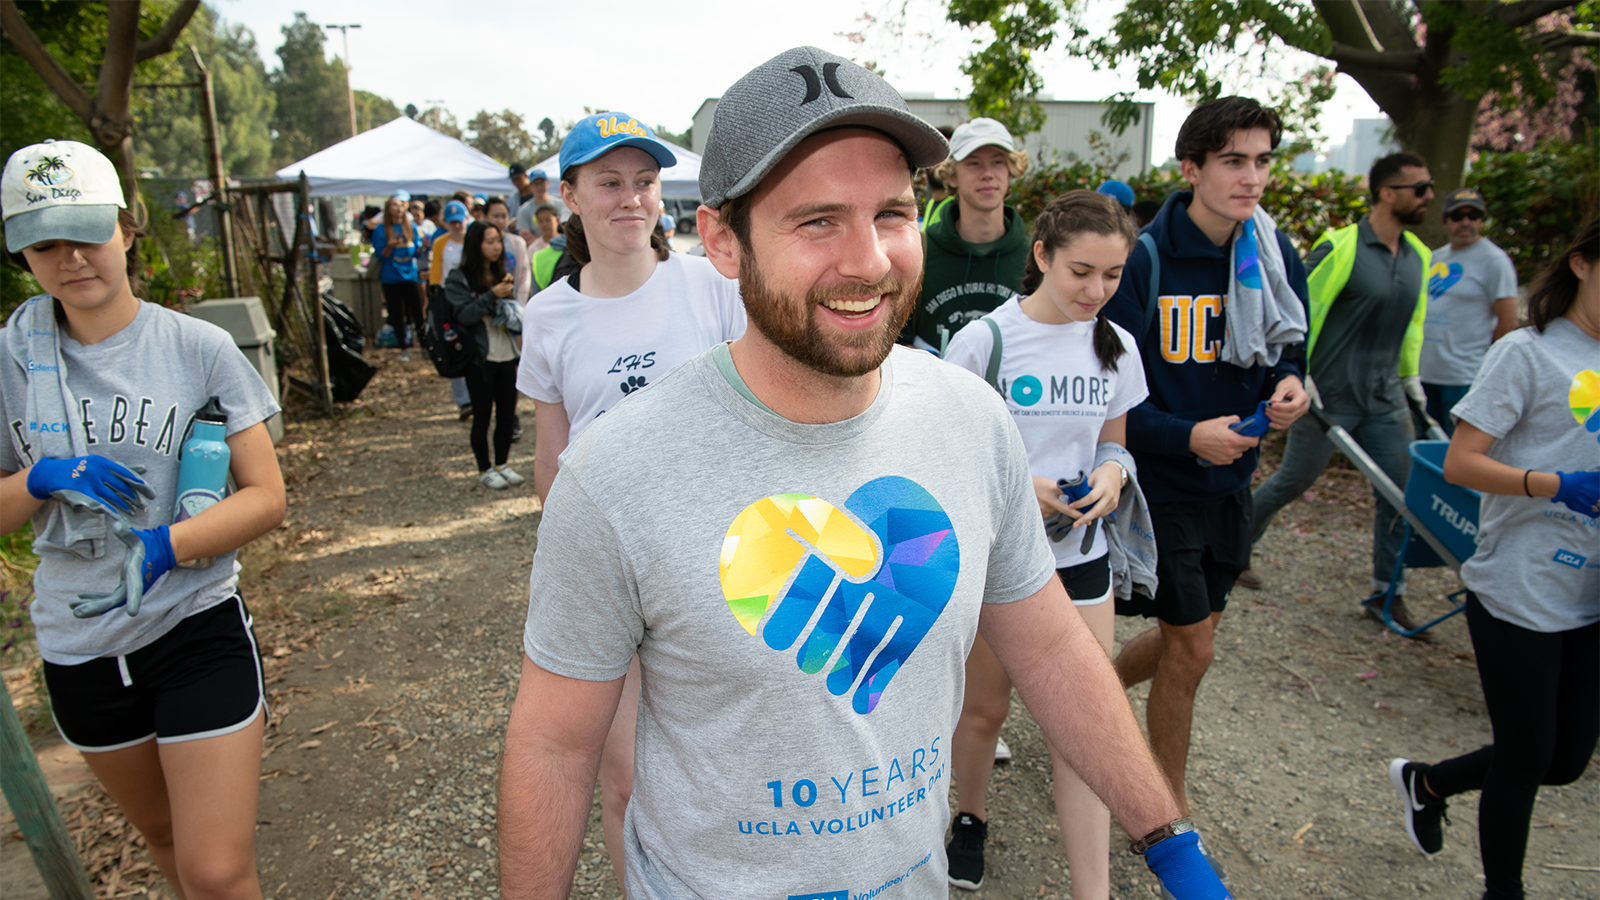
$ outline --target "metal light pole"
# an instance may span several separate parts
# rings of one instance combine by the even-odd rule
[[[347,24],[343,25],[322,25],[323,29],[338,29],[342,32],[344,52],[343,61],[346,76],[347,100],[349,111],[350,131],[351,137],[356,136],[357,132],[356,114],[353,99],[353,90],[350,80],[350,73],[351,69],[348,45],[348,29],[363,27],[359,24]]]

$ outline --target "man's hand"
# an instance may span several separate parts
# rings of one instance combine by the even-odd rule
[[[1240,421],[1240,416],[1230,415],[1197,422],[1192,428],[1188,448],[1197,456],[1213,465],[1222,466],[1233,463],[1259,444],[1259,438],[1247,437],[1230,430],[1229,426]]]
[[[1300,379],[1294,376],[1285,376],[1277,384],[1267,411],[1268,417],[1274,430],[1286,430],[1309,410],[1310,399]]]

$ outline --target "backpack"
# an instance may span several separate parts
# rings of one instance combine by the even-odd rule
[[[438,374],[446,378],[463,377],[469,369],[478,363],[478,346],[473,334],[456,318],[454,308],[443,289],[436,285],[430,286],[425,328],[427,339],[424,343]]]

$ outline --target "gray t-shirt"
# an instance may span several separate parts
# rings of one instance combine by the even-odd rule
[[[1493,459],[1520,469],[1576,471],[1600,469],[1600,440],[1585,424],[1600,412],[1600,343],[1564,318],[1552,322],[1542,335],[1530,327],[1514,331],[1492,346],[1472,390],[1453,408],[1453,415],[1497,439],[1487,454]],[[1576,629],[1600,620],[1600,519],[1580,514],[1548,499],[1485,493],[1480,504],[1478,550],[1462,567],[1462,578],[1494,617],[1532,630],[1549,633]]]
[[[1418,300],[1424,276],[1421,257],[1403,235],[1394,254],[1377,236],[1365,216],[1358,225],[1356,251],[1350,277],[1323,319],[1310,362],[1310,371],[1323,405],[1330,412],[1371,415],[1403,408],[1405,401],[1398,374],[1398,362],[1403,340]],[[1314,270],[1331,249],[1332,241],[1317,244],[1305,261],[1307,271]]]
[[[1455,250],[1448,244],[1433,251],[1428,282],[1429,301],[1420,356],[1420,376],[1425,383],[1447,385],[1471,385],[1491,343],[1498,319],[1492,306],[1497,299],[1517,296],[1518,286],[1515,269],[1509,256],[1489,239],[1483,238],[1460,250]]]
[[[193,415],[215,394],[229,416],[227,431],[230,436],[271,417],[280,410],[262,379],[223,329],[204,321],[149,303],[142,303],[134,321],[109,339],[85,346],[62,333],[59,341],[70,388],[79,404],[68,427],[82,427],[89,452],[129,466],[144,465],[144,479],[157,494],[146,510],[130,518],[136,529],[172,524],[181,446]],[[124,547],[109,539],[106,553],[94,561],[43,555],[34,576],[35,600],[30,608],[41,656],[53,664],[74,665],[102,656],[123,655],[153,642],[184,618],[224,600],[236,590],[238,569],[233,552],[217,556],[211,568],[174,568],[146,593],[139,615],[130,618],[122,608],[88,620],[74,618],[68,605],[80,592],[113,590],[119,583]],[[9,439],[0,442],[0,471],[15,472],[31,464],[37,447],[24,441],[27,375],[8,359],[0,367],[0,409]],[[36,532],[44,526],[52,499],[32,517]]]
[[[897,347],[883,367],[883,387],[868,410],[844,422],[804,426],[762,410],[731,387],[708,350],[616,405],[567,447],[545,509],[533,564],[524,650],[537,665],[570,678],[620,679],[637,650],[643,673],[634,784],[625,824],[627,892],[635,900],[877,896],[889,900],[945,896],[950,740],[962,703],[965,664],[983,602],[1004,603],[1032,596],[1053,576],[1053,558],[1040,528],[1022,441],[998,397],[980,379],[919,351]]]

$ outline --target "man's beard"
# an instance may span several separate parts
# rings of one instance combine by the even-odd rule
[[[1402,224],[1412,226],[1423,224],[1426,219],[1428,207],[1426,203],[1421,203],[1414,209],[1404,214],[1397,214],[1397,217]]]
[[[859,377],[877,369],[891,351],[913,308],[922,284],[921,271],[909,284],[892,272],[874,286],[847,285],[809,290],[797,309],[795,299],[770,290],[753,255],[747,252],[739,279],[742,297],[750,324],[789,357],[820,374],[836,377]],[[891,306],[879,329],[867,332],[849,333],[830,341],[820,328],[815,310],[824,300],[839,298],[859,298],[863,296],[883,296],[882,302]]]

